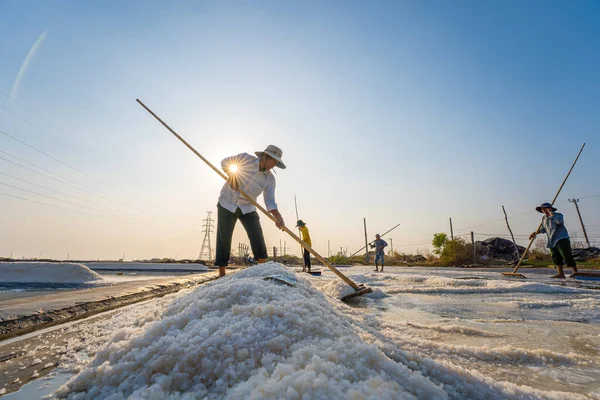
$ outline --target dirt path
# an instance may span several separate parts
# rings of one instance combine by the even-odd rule
[[[86,338],[82,335],[78,335],[82,330],[74,326],[66,326],[64,327],[56,327],[48,332],[37,334],[25,339],[5,345],[0,344],[0,390],[5,389],[7,394],[18,390],[22,386],[33,380],[38,379],[52,372],[60,363],[61,357],[65,356],[66,350],[61,350],[68,346],[72,349],[73,343],[79,343],[80,347],[86,347]],[[110,318],[117,311],[115,310],[81,321],[75,322],[79,325],[97,323]],[[76,346],[73,350],[78,351],[82,349]]]
[[[206,283],[216,279],[216,273],[205,273],[174,278],[132,282],[106,287],[18,299],[0,302],[0,316],[13,318],[0,322],[0,330],[4,340],[0,341],[0,395],[14,392],[29,382],[47,375],[68,359],[72,362],[73,353],[84,354],[88,357],[93,357],[97,342],[90,346],[90,329],[109,321],[121,312],[128,312],[128,307],[143,307],[151,304],[158,298],[177,291]],[[26,313],[44,306],[48,310],[41,313],[15,316],[16,312]],[[104,340],[100,336],[94,340]]]
[[[130,282],[78,291],[62,292],[39,296],[0,301],[0,340],[6,339],[51,326],[87,317],[102,312],[176,292],[182,289],[211,281],[217,278],[217,272],[208,272],[208,273],[189,275],[184,277],[164,278],[151,280]]]

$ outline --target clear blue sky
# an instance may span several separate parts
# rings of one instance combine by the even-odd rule
[[[316,249],[325,256],[329,239],[333,252],[344,246],[351,253],[364,243],[362,217],[366,217],[370,237],[399,223],[403,224],[391,235],[396,249],[409,253],[426,248],[434,232],[449,231],[448,218],[453,217],[455,233],[507,234],[501,207],[506,206],[516,234],[525,235],[534,230],[540,218],[533,207],[552,198],[583,142],[588,145],[556,204],[576,238],[581,229],[569,198],[580,197],[581,210],[594,241],[600,241],[600,195],[599,174],[600,80],[600,3],[593,1],[388,1],[286,1],[177,1],[1,1],[0,10],[0,130],[74,167],[68,167],[0,133],[0,156],[18,163],[12,155],[42,167],[54,180],[0,159],[1,193],[92,214],[102,213],[102,218],[0,195],[0,255],[93,258],[195,257],[200,249],[202,218],[215,207],[222,181],[135,103],[139,97],[217,166],[224,156],[260,150],[272,143],[282,147],[288,168],[277,173],[277,200],[288,226],[295,226],[294,194],[298,200],[300,217],[307,221]],[[268,246],[293,242],[262,218]],[[6,184],[75,203],[79,206],[19,190]],[[247,241],[240,226],[234,241]],[[70,179],[70,185],[55,180]]]

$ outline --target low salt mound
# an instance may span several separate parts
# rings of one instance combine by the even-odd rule
[[[442,388],[421,375],[387,357],[377,346],[362,340],[352,323],[330,304],[325,296],[304,279],[299,279],[294,288],[278,282],[264,280],[264,276],[277,275],[295,278],[294,273],[275,263],[268,263],[241,271],[194,290],[174,300],[160,319],[141,328],[131,328],[118,332],[104,349],[99,351],[92,362],[58,392],[59,396],[75,399],[125,398],[146,399],[200,399],[204,398],[253,399],[347,398],[352,399],[447,398]]]
[[[84,265],[75,263],[30,262],[2,262],[0,265],[0,282],[39,283],[50,283],[73,284],[95,282],[103,280],[102,276],[91,270]]]

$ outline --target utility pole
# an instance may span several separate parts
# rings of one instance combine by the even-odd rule
[[[511,229],[508,221],[507,214],[503,205],[502,204],[502,208],[504,213],[507,226],[509,231],[511,235],[512,240],[515,247],[516,258],[517,262],[520,258],[519,250],[518,249],[513,233]]]
[[[393,238],[388,239],[390,240],[390,250],[389,255],[393,256],[394,255],[393,248]]]
[[[475,265],[477,263],[477,259],[476,250],[477,252],[476,245],[474,239],[474,233],[475,232],[471,231],[471,238],[473,250],[473,261]]]
[[[296,195],[294,195],[294,200],[295,206],[296,216],[297,222],[299,219],[298,208],[297,206]],[[300,246],[300,257],[302,258],[304,253],[304,249],[303,246]],[[302,240],[302,237],[300,227],[298,227],[298,235]]]
[[[584,235],[588,248],[590,248],[591,247],[587,234],[581,215],[579,209],[578,205],[579,199],[569,199],[569,202],[571,202],[575,205],[576,209],[580,222]]]
[[[454,240],[453,231],[452,220],[450,216],[449,220],[450,226],[451,240]]]
[[[328,241],[328,257],[331,257],[330,242],[329,238]],[[11,255],[12,257],[12,254]]]
[[[213,220],[211,216],[212,211],[207,211],[207,217],[203,220],[204,224],[203,231],[204,236],[200,252],[198,258],[203,259],[207,261],[211,260],[212,256],[212,253],[210,235],[213,230]]]
[[[367,233],[366,222],[366,218],[363,218],[364,226],[365,244],[366,253],[365,254],[365,263],[369,263],[369,255],[368,242]]]

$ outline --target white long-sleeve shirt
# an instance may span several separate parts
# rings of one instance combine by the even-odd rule
[[[259,164],[260,159],[247,153],[243,153],[223,159],[221,163],[221,167],[226,174],[230,175],[230,165],[236,165],[238,169],[235,173],[238,178],[239,187],[249,195],[254,201],[262,193],[267,211],[271,211],[277,209],[277,205],[275,201],[275,191],[276,183],[275,178],[271,171],[259,171]],[[256,210],[255,206],[243,197],[238,191],[234,191],[227,181],[222,188],[219,199],[219,204],[226,209],[233,213],[239,207],[244,215]]]

